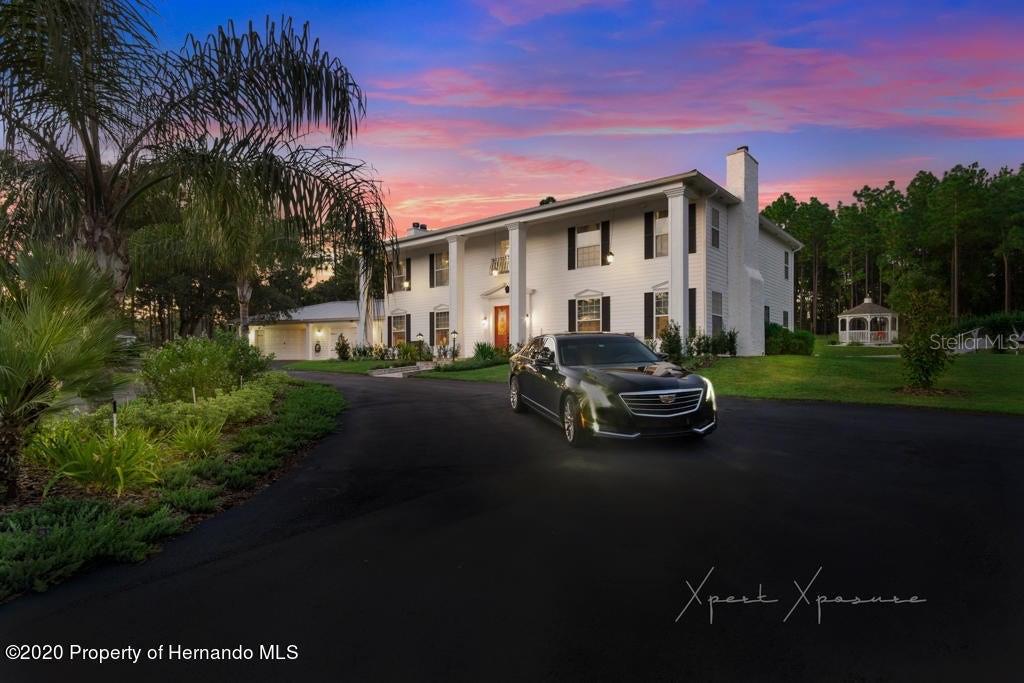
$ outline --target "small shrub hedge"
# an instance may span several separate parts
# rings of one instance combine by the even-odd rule
[[[80,430],[63,426],[34,439],[25,454],[28,458],[50,469],[54,474],[46,489],[61,479],[72,480],[88,489],[115,493],[119,497],[127,490],[140,489],[158,482],[165,457],[149,431],[140,429],[122,429],[115,435],[109,432],[83,435]]]
[[[139,562],[155,549],[154,542],[180,531],[183,520],[166,506],[143,508],[115,504],[105,500],[56,498],[45,500],[41,505],[0,517],[0,601],[26,591],[43,591],[88,566],[102,561]]]
[[[437,366],[435,370],[441,372],[456,372],[503,365],[508,363],[508,359],[500,356],[496,356],[489,358],[479,358],[475,357],[461,360],[457,360],[447,364]]]
[[[765,326],[765,355],[812,355],[814,350],[815,338],[811,331],[802,330],[792,331],[787,328],[775,323],[770,323]]]

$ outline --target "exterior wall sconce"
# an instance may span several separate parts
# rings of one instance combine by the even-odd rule
[[[607,255],[606,260],[608,264],[612,264],[614,262],[615,256],[613,252],[609,251]]]
[[[499,272],[498,268],[495,265],[491,270],[491,275],[495,277],[498,276]]]
[[[410,289],[410,284],[409,280],[404,280],[403,283],[403,289],[408,290]]]
[[[416,339],[418,343],[422,344],[424,340],[424,336],[422,332],[421,332],[416,335]]]
[[[504,290],[507,295],[510,291],[510,287],[509,284],[506,283],[504,289]]]
[[[481,325],[484,329],[488,326],[488,318],[484,315],[481,320]]]

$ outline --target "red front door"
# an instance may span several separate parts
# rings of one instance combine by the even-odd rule
[[[494,309],[494,343],[497,348],[502,349],[508,347],[509,343],[509,306],[496,306]]]

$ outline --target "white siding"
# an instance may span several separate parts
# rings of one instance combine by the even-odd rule
[[[422,333],[425,339],[429,336],[429,311],[442,309],[447,311],[448,305],[449,287],[445,286],[430,288],[429,283],[429,253],[434,252],[447,252],[448,244],[445,240],[436,245],[412,250],[404,250],[399,254],[402,259],[411,258],[411,268],[410,289],[406,291],[402,290],[402,283],[396,278],[395,286],[396,291],[385,296],[386,315],[402,315],[409,314],[411,318],[411,328],[408,332],[410,341],[415,340],[417,334]],[[383,322],[383,343],[387,345],[387,323],[386,318]]]
[[[769,306],[770,322],[783,324],[783,311],[789,311],[789,328],[792,329],[794,324],[793,307],[793,251],[777,238],[764,230],[760,230],[759,241],[760,262],[759,266],[764,280],[764,305]],[[789,279],[784,276],[784,253],[789,253]]]

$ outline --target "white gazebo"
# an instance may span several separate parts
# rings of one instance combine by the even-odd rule
[[[839,314],[839,342],[844,345],[853,342],[864,344],[892,344],[898,341],[898,314],[890,309],[873,302],[871,298],[867,297],[864,302]]]

